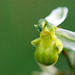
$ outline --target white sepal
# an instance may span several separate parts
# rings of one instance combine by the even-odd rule
[[[75,51],[75,32],[74,32],[67,30],[59,28],[56,32],[56,34],[57,38],[58,38],[62,41],[63,45],[64,48]]]
[[[50,23],[53,25],[57,26],[63,22],[67,16],[68,12],[68,8],[66,7],[59,7],[55,9],[49,14],[51,15],[48,15],[45,19]]]

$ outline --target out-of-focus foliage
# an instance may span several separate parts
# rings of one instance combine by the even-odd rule
[[[66,0],[68,1],[64,0],[0,0],[0,75],[29,75],[35,70],[39,70],[39,68],[36,62],[35,61],[34,56],[34,52],[35,48],[31,46],[30,42],[34,39],[39,36],[37,32],[33,26],[35,22],[35,25],[40,18],[44,18],[49,14],[51,10],[55,8],[60,6],[64,6],[68,7],[70,11],[69,10],[68,18],[61,24],[61,28],[62,27],[69,30],[75,31],[75,26],[74,21],[75,23],[75,16],[74,18],[75,12],[75,1],[73,0]],[[59,69],[65,72],[69,72],[69,68],[67,64],[66,60],[63,55],[60,55],[59,59],[56,65]]]

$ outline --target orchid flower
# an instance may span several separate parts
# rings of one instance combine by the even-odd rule
[[[44,18],[46,19],[40,19],[38,25],[34,25],[37,29],[38,32],[40,32],[40,38],[38,38],[32,41],[31,44],[35,46],[36,48],[35,54],[33,55],[35,55],[35,59],[41,64],[39,65],[43,71],[44,72],[38,72],[36,71],[32,74],[35,75],[57,75],[55,74],[59,72],[57,68],[52,65],[52,64],[56,63],[57,59],[58,59],[58,55],[62,52],[63,48],[67,50],[71,50],[73,55],[73,50],[75,53],[75,32],[70,31],[65,29],[59,28],[58,25],[59,25],[66,19],[68,12],[68,8],[66,7],[59,7],[55,9],[46,17]],[[70,63],[74,64],[74,60],[73,62]],[[74,59],[74,56],[73,57]]]
[[[65,29],[59,28],[56,30],[56,35],[60,40],[61,38],[62,44],[63,42],[63,47],[67,49],[75,51],[75,32],[70,31]],[[65,19],[67,16],[68,12],[68,8],[66,7],[59,7],[55,9],[51,12],[51,14],[45,18],[48,22],[55,26],[57,26],[61,24]]]
[[[37,32],[38,30],[40,34],[40,38],[38,38],[34,40],[31,42],[33,46],[34,45],[36,48],[35,53],[34,55],[36,60],[40,63],[46,65],[51,65],[56,63],[58,59],[59,56],[58,55],[62,52],[63,48],[68,50],[72,50],[75,51],[75,32],[70,31],[65,29],[59,28],[58,29],[58,25],[59,25],[66,19],[68,12],[68,8],[66,7],[60,7],[55,9],[50,13],[49,17],[48,15],[45,19],[40,19],[37,25],[33,25],[37,28]]]

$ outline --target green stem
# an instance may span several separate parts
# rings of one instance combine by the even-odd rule
[[[63,50],[63,52],[62,53],[65,57],[67,61],[70,68],[71,72],[73,72],[73,67],[68,56],[68,53],[66,51]],[[73,74],[73,73],[72,74]]]
[[[74,55],[74,64],[73,69],[72,72],[73,70],[73,75],[75,75],[75,53]]]

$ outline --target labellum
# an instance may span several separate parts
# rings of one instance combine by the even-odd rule
[[[36,62],[38,62],[45,65],[51,65],[57,62],[59,55],[61,52],[63,48],[63,45],[61,41],[57,38],[55,34],[55,30],[57,30],[57,27],[53,26],[44,19],[40,19],[38,23],[39,24],[34,26],[36,27],[40,34],[40,38],[38,38],[32,41],[32,46],[33,44],[36,48],[34,55],[36,60],[38,61]]]

